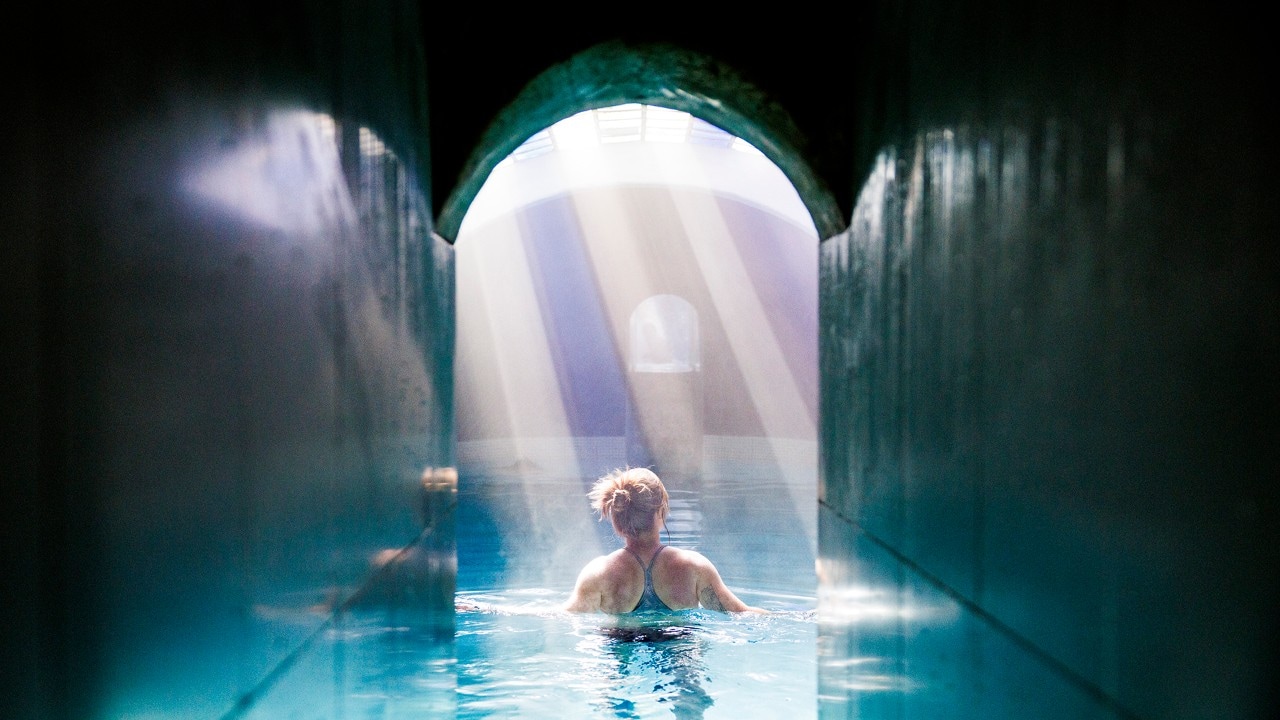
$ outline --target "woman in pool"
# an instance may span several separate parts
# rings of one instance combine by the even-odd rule
[[[580,572],[572,595],[564,607],[569,612],[620,614],[650,610],[680,610],[700,607],[725,612],[769,612],[743,603],[724,583],[717,569],[706,557],[695,551],[661,545],[659,532],[669,511],[668,495],[658,475],[643,467],[614,471],[600,478],[588,494],[593,509],[610,520],[616,533],[625,543],[623,548],[591,560]]]

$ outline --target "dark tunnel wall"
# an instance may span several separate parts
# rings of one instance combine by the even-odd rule
[[[453,247],[433,237],[425,163],[423,72],[418,18],[412,7],[303,4],[193,9],[131,7],[125,4],[58,19],[36,15],[29,29],[42,76],[23,76],[12,155],[5,174],[6,437],[22,458],[5,477],[5,623],[0,715],[7,718],[284,717],[325,698],[326,711],[355,713],[361,685],[386,659],[334,646],[330,629],[388,612],[429,639],[425,652],[449,657],[452,632],[453,530],[426,500],[448,499],[452,472]],[[445,713],[452,707],[452,676],[427,678],[412,702]]]
[[[882,3],[861,58],[860,135],[878,162],[860,188],[851,229],[823,244],[820,311],[823,397],[820,577],[826,595],[820,652],[823,718],[1274,718],[1276,711],[1280,538],[1276,525],[1277,269],[1273,131],[1255,93],[1264,92],[1250,29],[1208,11],[1065,5],[1042,9],[1002,2],[991,7]]]

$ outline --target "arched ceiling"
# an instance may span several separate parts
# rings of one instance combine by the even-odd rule
[[[503,53],[510,65],[493,70],[490,84],[466,71],[441,88],[433,80],[429,85],[432,137],[431,141],[432,193],[438,234],[452,242],[469,205],[495,165],[533,134],[583,110],[628,103],[642,103],[686,111],[752,143],[777,165],[790,180],[811,214],[821,239],[840,233],[846,226],[852,198],[842,199],[832,191],[848,187],[853,161],[849,148],[815,147],[791,111],[778,98],[705,49],[692,51],[674,43],[609,40],[587,47],[559,61],[551,60],[551,48],[563,51],[573,41],[550,38],[543,50],[524,57],[520,41]],[[517,89],[513,81],[541,62],[546,62]],[[769,74],[782,87],[781,69],[798,63],[779,61],[777,73]],[[807,111],[809,116],[817,99],[799,94]],[[472,76],[479,85],[462,87]]]

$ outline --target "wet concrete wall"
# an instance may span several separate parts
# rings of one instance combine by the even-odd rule
[[[22,78],[5,200],[6,436],[20,459],[5,476],[5,653],[0,715],[16,718],[282,717],[322,701],[327,713],[355,713],[360,684],[387,659],[344,649],[338,630],[389,611],[428,638],[421,652],[447,655],[452,633],[452,530],[439,510],[452,493],[452,247],[431,235],[418,15],[411,11],[279,2],[266,8],[164,9],[118,6],[55,18],[37,12],[27,27],[41,74]],[[452,677],[413,698],[452,707]]]
[[[946,5],[918,2],[874,6],[859,78],[862,149],[867,166],[849,231],[824,241],[821,254],[822,472],[820,496],[820,697],[823,718],[1270,718],[1275,716],[1280,549],[1276,520],[1277,270],[1273,140],[1254,94],[1262,89],[1249,29],[1209,11],[1086,6],[1036,10],[1011,3]]]

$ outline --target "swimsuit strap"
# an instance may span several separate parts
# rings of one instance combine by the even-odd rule
[[[642,568],[644,576],[644,587],[641,597],[636,606],[631,612],[654,610],[672,610],[658,595],[653,585],[651,570],[656,561],[657,557],[666,546],[659,546],[647,566],[641,558],[633,551],[627,549],[628,553],[633,557]]]
[[[643,560],[635,552],[625,548],[630,555],[637,560],[645,574],[646,585],[650,585],[650,573],[658,555],[665,549],[665,545],[660,545],[653,555],[647,567]]]

